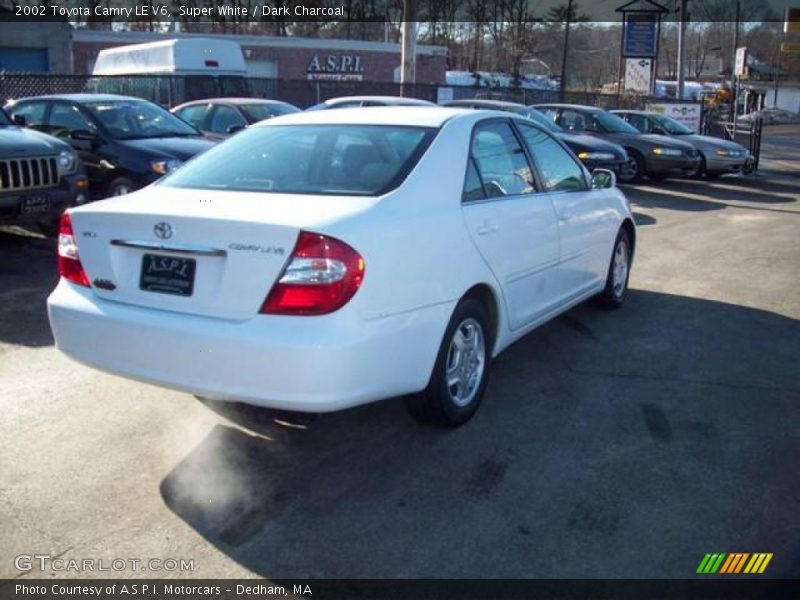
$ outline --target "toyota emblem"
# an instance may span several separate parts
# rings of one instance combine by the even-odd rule
[[[169,223],[163,222],[158,222],[154,227],[154,232],[157,237],[161,239],[167,239],[171,238],[174,232],[172,227]]]

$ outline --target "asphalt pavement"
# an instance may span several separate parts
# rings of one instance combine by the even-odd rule
[[[797,148],[766,131],[769,145],[763,176],[706,181],[675,180],[626,188],[640,229],[628,303],[618,312],[579,306],[515,344],[496,360],[483,407],[473,421],[454,432],[422,428],[408,418],[399,398],[289,426],[275,422],[275,412],[212,402],[92,371],[62,356],[53,347],[44,302],[56,281],[54,243],[10,227],[0,232],[0,577],[52,576],[15,568],[15,556],[37,554],[83,559],[193,559],[192,572],[125,571],[114,575],[219,577],[346,578],[691,577],[706,552],[774,552],[765,576],[786,577],[800,573],[800,480],[796,475],[800,448],[800,183]],[[98,576],[62,571],[55,576]]]

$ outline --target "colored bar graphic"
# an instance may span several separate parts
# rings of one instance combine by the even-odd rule
[[[736,570],[731,572],[740,573],[745,563],[745,561],[750,557],[749,553],[744,553],[740,555],[741,557],[736,566]]]
[[[722,554],[719,554],[717,559],[711,568],[710,573],[716,573],[724,559],[726,555],[725,553],[720,553]]]
[[[696,571],[696,573],[705,573],[705,567],[706,569],[707,564],[710,560],[711,554],[707,553],[702,560]]]
[[[758,571],[759,574],[763,573],[773,556],[772,552],[767,554],[766,554],[765,558],[760,567]]]
[[[755,573],[754,567],[757,569],[760,563],[763,559],[763,555],[755,552],[743,572],[747,574],[751,573]]]
[[[706,553],[695,572],[699,574],[714,574],[718,572],[721,574],[760,574],[764,572],[767,566],[773,557],[773,553],[732,553],[728,554],[724,553]]]
[[[736,554],[729,554],[727,559],[720,570],[720,573],[728,573],[732,563],[733,563],[737,556]]]

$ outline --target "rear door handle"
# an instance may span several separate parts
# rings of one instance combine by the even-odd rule
[[[490,223],[486,221],[484,224],[478,227],[476,231],[478,235],[489,235],[498,231],[498,226]]]

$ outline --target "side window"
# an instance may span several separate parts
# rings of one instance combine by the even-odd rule
[[[485,197],[483,186],[477,171],[474,160],[470,155],[468,162],[463,192],[462,195],[462,201],[466,202],[484,199]]]
[[[566,129],[577,132],[588,131],[597,131],[598,129],[594,117],[591,115],[568,109],[562,110],[560,125]]]
[[[81,112],[77,106],[70,104],[57,102],[52,105],[48,121],[48,133],[58,137],[68,137],[71,132],[79,130],[95,132],[96,128]]]
[[[177,111],[176,115],[193,126],[198,129],[202,129],[208,105],[206,104],[200,104],[198,105],[192,105]]]
[[[228,129],[233,126],[246,126],[246,122],[242,116],[234,109],[228,106],[218,105],[214,110],[209,128],[211,132],[220,133],[228,133]]]
[[[30,102],[23,105],[11,107],[8,111],[12,117],[19,115],[24,117],[26,121],[26,127],[38,130],[44,130],[44,116],[46,107],[46,103],[42,102]]]
[[[579,191],[588,189],[583,170],[571,155],[554,139],[549,135],[534,127],[518,123],[523,138],[531,153],[541,173],[544,185],[547,191]]]
[[[652,125],[651,121],[647,118],[641,115],[635,114],[627,114],[627,121],[634,127],[638,130],[644,133],[650,133],[652,130]]]
[[[472,141],[471,154],[484,185],[484,191],[487,197],[497,197],[530,193],[534,191],[532,172],[526,156],[508,122],[497,121],[479,125],[476,129]]]

